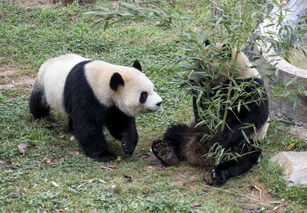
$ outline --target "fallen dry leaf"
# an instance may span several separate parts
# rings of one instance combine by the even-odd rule
[[[25,155],[27,146],[27,144],[22,143],[17,146],[19,151],[22,155]]]
[[[147,154],[141,154],[137,155],[137,158],[142,159],[146,159],[151,157],[151,154],[149,153],[145,153]]]
[[[76,155],[80,155],[80,151],[76,150],[77,151],[71,151],[71,154]]]
[[[42,159],[42,162],[49,164],[51,163],[51,160],[49,158],[45,157]]]
[[[132,177],[128,175],[125,175],[124,173],[123,177],[129,182],[132,182]]]
[[[116,169],[119,167],[115,164],[114,164],[108,163],[110,164],[106,164],[106,166],[101,166],[102,168],[109,169]]]
[[[59,187],[60,185],[53,181],[51,181],[52,185],[56,187]]]
[[[193,203],[192,205],[191,203],[191,208],[195,209],[199,209],[201,206],[201,204],[197,203]]]
[[[52,164],[56,164],[64,162],[66,158],[65,157],[62,157],[58,158],[53,158],[51,161]]]
[[[101,179],[91,179],[89,180],[85,180],[85,182],[77,186],[77,188],[80,188],[88,184],[90,184],[94,182],[104,183],[104,184],[107,182]]]
[[[170,183],[173,185],[176,186],[184,186],[184,182],[179,180],[177,180]]]
[[[42,160],[42,162],[49,164],[58,164],[64,162],[66,158],[64,157],[49,159],[48,157],[44,157]]]

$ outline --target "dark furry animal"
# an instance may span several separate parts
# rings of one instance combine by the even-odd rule
[[[204,176],[204,180],[210,185],[214,185],[219,186],[225,183],[230,178],[247,172],[257,161],[262,151],[250,146],[246,145],[245,141],[241,141],[238,145],[229,149],[233,152],[245,155],[236,159],[223,162],[216,166],[214,165],[215,159],[211,158],[205,158],[204,155],[208,153],[212,145],[209,141],[201,141],[202,137],[206,130],[205,128],[191,128],[183,124],[170,126],[164,134],[162,140],[159,139],[154,141],[152,145],[152,150],[155,156],[166,166],[175,166],[179,165],[180,161],[187,161],[190,165],[195,166],[205,167],[210,169],[206,176]]]
[[[219,113],[222,115],[227,112],[226,126],[223,131],[218,132],[207,141],[203,142],[201,141],[203,134],[210,134],[205,127],[196,127],[194,126],[202,120],[198,108],[205,109],[206,105],[201,102],[197,102],[198,98],[197,95],[193,95],[193,104],[194,120],[193,125],[189,126],[183,125],[174,125],[168,128],[165,133],[162,140],[156,140],[152,145],[152,152],[167,166],[176,165],[182,160],[188,161],[191,165],[213,167],[211,171],[212,182],[208,184],[221,185],[226,182],[229,178],[245,173],[255,164],[256,164],[261,153],[261,150],[255,148],[253,142],[263,139],[267,132],[269,111],[267,94],[264,88],[264,84],[257,70],[253,67],[244,53],[235,50],[231,50],[231,54],[223,54],[226,60],[232,60],[237,64],[239,69],[235,71],[237,78],[233,80],[220,78],[212,89],[208,93],[208,99],[212,98],[218,93],[220,98],[227,98],[229,93],[231,98],[233,95],[232,84],[242,85],[240,94],[233,105],[236,106],[240,103],[244,103],[239,109],[233,106],[231,110],[226,106],[222,106]],[[203,155],[207,153],[210,149],[216,143],[228,151],[243,154],[235,160],[226,161],[214,166],[214,159],[204,159]],[[204,84],[203,77],[192,72],[189,77],[190,81],[200,85]],[[222,51],[228,46],[218,44]],[[209,42],[206,46],[210,45]]]

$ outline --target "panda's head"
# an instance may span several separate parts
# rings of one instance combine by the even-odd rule
[[[225,59],[226,60],[232,61],[236,65],[234,71],[235,71],[235,75],[237,79],[256,78],[260,78],[259,72],[255,69],[246,55],[241,51],[239,51],[235,48],[231,48],[230,44],[216,43],[215,46],[221,53],[221,57]]]
[[[254,68],[253,67],[247,56],[241,51],[239,51],[235,48],[230,48],[232,47],[228,44],[218,43],[213,44],[209,41],[207,40],[203,42],[206,49],[212,48],[213,50],[212,51],[217,54],[215,54],[216,58],[213,62],[224,62],[226,61],[235,64],[235,66],[231,66],[231,69],[228,69],[228,71],[231,71],[237,79],[255,78],[260,78],[259,72]],[[193,81],[200,81],[202,80],[202,76],[197,75],[195,72],[191,72],[189,79]]]
[[[142,67],[138,61],[134,61],[133,67],[117,72],[114,72],[111,76],[109,84],[110,87],[113,92],[113,100],[116,106],[122,111],[126,114],[133,117],[140,114],[145,113],[157,111],[162,105],[162,99],[157,93],[155,89],[154,85],[146,76],[142,71]]]

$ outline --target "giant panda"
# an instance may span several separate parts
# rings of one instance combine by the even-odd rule
[[[69,54],[52,58],[41,65],[35,82],[33,86],[29,104],[30,110],[35,119],[48,116],[51,109],[55,110],[64,114],[68,115],[70,128],[83,149],[85,155],[99,162],[107,162],[115,159],[115,155],[109,151],[105,139],[103,132],[103,127],[106,127],[114,138],[121,141],[124,153],[131,155],[134,151],[137,144],[138,138],[136,127],[135,118],[138,114],[157,111],[161,106],[162,100],[155,90],[154,84],[146,77],[139,62],[135,61],[132,67],[122,66],[112,64],[99,60],[91,60],[75,54]]]
[[[193,110],[194,116],[193,120],[188,122],[188,125],[182,124],[173,125],[168,128],[161,139],[155,140],[152,145],[152,150],[155,155],[161,162],[167,166],[178,165],[180,161],[185,160],[191,165],[205,167],[211,167],[210,178],[205,177],[205,181],[209,184],[219,186],[225,183],[230,178],[245,173],[255,164],[256,164],[261,153],[261,149],[254,147],[254,142],[261,140],[265,137],[268,127],[269,110],[268,103],[268,97],[264,88],[264,84],[257,70],[253,68],[247,56],[242,52],[231,48],[229,53],[225,54],[227,60],[232,60],[240,68],[235,79],[236,83],[251,82],[244,89],[247,95],[241,95],[237,101],[243,101],[247,104],[239,109],[236,108],[231,110],[227,109],[219,111],[223,114],[227,110],[228,115],[226,121],[228,127],[222,131],[218,132],[209,139],[203,141],[203,136],[210,133],[209,129],[204,125],[200,126],[196,125],[201,121],[198,109],[198,107],[206,107],[201,103],[197,103],[197,96],[193,95]],[[212,158],[204,158],[204,155],[209,152],[210,148],[217,143],[227,150],[243,155],[235,160],[225,161],[215,166]],[[212,96],[218,92],[224,94],[228,93],[228,87],[231,82],[230,79],[222,79],[209,91]],[[192,73],[188,78],[193,82],[202,83],[202,77]],[[226,45],[216,44],[217,48],[225,52]],[[262,88],[262,90],[257,89]]]

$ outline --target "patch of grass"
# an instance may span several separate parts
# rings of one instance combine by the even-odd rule
[[[261,164],[262,168],[263,169],[259,170],[260,174],[260,180],[265,183],[268,187],[270,193],[277,196],[288,199],[293,200],[301,204],[306,205],[307,203],[307,187],[304,187],[300,188],[295,186],[291,187],[287,187],[287,186],[284,179],[281,168],[267,159],[264,159]],[[270,176],[267,175],[269,172]]]
[[[77,141],[71,141],[71,134],[67,132],[67,120],[64,116],[54,113],[50,118],[42,120],[33,120],[28,109],[29,88],[20,87],[0,92],[0,161],[8,161],[4,165],[0,164],[0,202],[1,210],[7,212],[30,211],[61,211],[142,212],[239,212],[263,207],[267,210],[272,210],[277,204],[263,203],[245,196],[250,192],[250,186],[257,184],[259,180],[274,195],[273,199],[279,201],[281,197],[287,199],[286,208],[290,211],[303,212],[304,208],[305,191],[300,192],[297,188],[285,189],[281,173],[266,160],[273,154],[285,147],[277,136],[280,132],[270,132],[265,148],[263,161],[246,174],[229,180],[223,187],[217,189],[206,186],[202,181],[202,168],[193,168],[183,163],[180,167],[162,168],[156,165],[156,161],[143,155],[148,154],[152,141],[161,135],[169,124],[183,122],[191,117],[191,98],[180,91],[177,85],[171,83],[178,70],[174,63],[182,51],[176,42],[177,34],[171,29],[162,29],[147,23],[119,23],[104,31],[100,25],[92,25],[90,17],[81,15],[88,10],[76,4],[63,8],[26,8],[0,3],[0,56],[3,64],[10,64],[14,62],[16,66],[23,67],[32,74],[36,73],[40,64],[48,58],[70,52],[78,53],[91,58],[101,59],[117,64],[130,65],[134,59],[139,59],[144,67],[144,71],[155,84],[164,101],[164,109],[157,113],[140,116],[137,121],[140,138],[136,151],[132,157],[123,155],[120,144],[111,137],[107,137],[111,149],[123,158],[111,164],[96,163],[78,152]],[[174,10],[184,13],[187,9],[199,11],[199,1],[191,1],[191,4],[184,2],[174,6]],[[19,153],[16,145],[21,143],[27,144],[27,150],[24,156]],[[66,158],[63,162],[53,164],[44,162],[45,157],[49,159]],[[108,1],[99,1],[98,5],[108,4]],[[160,1],[161,6],[167,3]],[[196,15],[197,19],[204,18]]]

